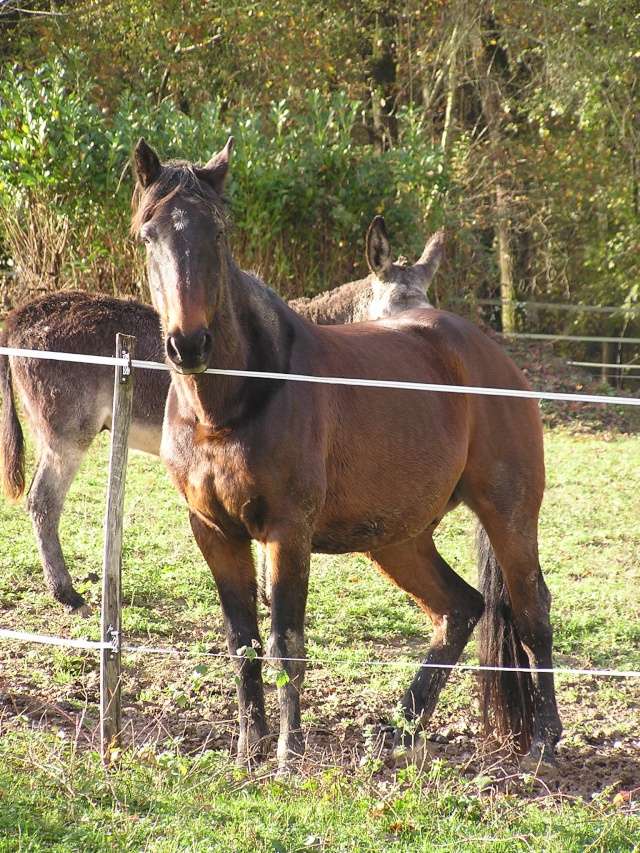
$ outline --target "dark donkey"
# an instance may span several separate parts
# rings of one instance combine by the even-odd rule
[[[72,612],[86,616],[90,608],[75,589],[64,559],[59,536],[59,526],[66,496],[83,458],[99,431],[110,428],[113,390],[112,368],[0,356],[0,393],[3,399],[0,430],[5,494],[17,501],[25,487],[23,440],[12,392],[20,398],[38,449],[38,464],[28,496],[28,505],[48,587],[56,599]],[[43,296],[9,313],[0,336],[0,345],[28,349],[32,348],[74,353],[112,355],[117,331],[137,336],[137,358],[162,362],[164,355],[157,314],[152,308],[133,301],[77,292],[64,292]],[[296,300],[295,309],[320,323],[347,322],[347,317],[376,318],[418,304],[429,305],[425,293],[441,261],[444,235],[439,231],[429,240],[419,261],[411,267],[393,263],[383,218],[379,216],[372,221],[366,237],[366,256],[371,272],[367,278],[340,286],[311,300]],[[138,370],[129,443],[132,447],[158,456],[169,378],[163,371]],[[263,588],[269,587],[264,569],[260,572]]]
[[[194,536],[213,573],[223,609],[229,653],[259,644],[252,538],[266,545],[272,584],[271,633],[266,652],[290,679],[278,689],[280,712],[279,761],[301,755],[300,696],[305,668],[303,632],[311,552],[366,552],[386,575],[411,595],[432,619],[435,631],[424,661],[401,703],[408,722],[425,724],[449,672],[436,666],[456,663],[484,609],[479,653],[484,664],[552,666],[552,640],[548,593],[538,562],[537,525],[544,484],[542,429],[537,406],[532,400],[325,385],[202,373],[211,368],[526,388],[526,380],[502,350],[473,325],[456,316],[427,308],[375,323],[325,327],[309,323],[235,265],[227,240],[228,217],[222,197],[232,140],[202,168],[185,162],[162,163],[143,139],[135,149],[136,181],[132,230],[146,247],[149,282],[162,324],[168,363],[173,367],[160,453],[188,506]],[[501,732],[511,732],[532,757],[551,757],[561,732],[552,674],[512,672],[486,675],[484,708]],[[462,501],[480,518],[481,594],[459,577],[437,552],[432,536],[443,515]],[[260,659],[236,659],[240,724],[239,753],[242,758],[261,748],[267,733]],[[408,726],[396,733],[396,745],[412,749],[415,743]]]

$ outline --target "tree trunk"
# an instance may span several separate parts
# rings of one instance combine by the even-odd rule
[[[397,125],[394,113],[396,79],[397,73],[394,41],[397,27],[397,19],[390,11],[376,15],[377,20],[372,39],[372,52],[369,69],[372,119],[375,143],[381,152],[391,146],[397,137]]]
[[[516,332],[516,301],[517,297],[513,273],[514,264],[511,240],[511,207],[508,181],[509,169],[508,156],[504,138],[502,117],[504,113],[501,86],[508,68],[506,54],[500,46],[495,22],[483,8],[482,17],[473,29],[474,51],[478,72],[479,93],[488,134],[495,190],[495,242],[499,265],[502,329],[505,334]],[[483,35],[490,37],[483,40]],[[488,32],[482,33],[484,27]]]
[[[457,60],[458,46],[458,25],[457,22],[454,26],[451,38],[451,49],[448,66],[446,89],[447,93],[444,123],[441,141],[441,146],[444,158],[446,163],[447,156],[451,141],[453,118],[453,112],[455,101],[455,97],[458,84],[458,64]]]
[[[500,183],[496,184],[496,200],[495,207],[497,222],[496,234],[500,276],[500,288],[502,329],[503,333],[512,333],[516,331],[516,292],[513,274],[513,257],[510,237],[509,200],[504,188]]]

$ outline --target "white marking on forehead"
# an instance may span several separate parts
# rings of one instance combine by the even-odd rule
[[[188,224],[188,218],[186,212],[182,209],[178,208],[174,208],[171,212],[171,216],[175,230],[180,231],[184,230]]]

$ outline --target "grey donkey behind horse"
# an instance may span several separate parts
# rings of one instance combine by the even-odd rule
[[[2,399],[0,434],[3,462],[3,484],[6,495],[16,501],[25,489],[23,434],[14,400],[14,390],[19,397],[38,450],[38,462],[27,500],[47,584],[55,599],[71,611],[86,616],[91,610],[75,588],[66,566],[59,537],[59,524],[66,496],[86,452],[98,433],[110,429],[113,393],[113,368],[1,355],[0,360],[0,392]],[[112,355],[117,331],[136,336],[136,358],[163,363],[165,355],[161,342],[158,316],[152,308],[133,301],[77,292],[62,292],[41,297],[9,313],[0,336],[1,346],[78,353]],[[386,317],[420,305],[428,305],[426,291],[439,266],[443,251],[443,232],[434,233],[417,263],[410,267],[392,263],[390,247],[383,218],[377,216],[370,225],[366,241],[366,255],[371,274],[362,280],[348,283],[312,299],[301,299],[291,303],[295,310],[317,323],[334,324]],[[158,456],[165,405],[170,382],[168,372],[151,370],[137,370],[129,447]],[[260,578],[264,599],[268,600],[268,582],[261,559]]]
[[[347,283],[311,298],[302,298],[291,301],[290,306],[298,313],[320,325],[347,324],[387,318],[411,309],[430,306],[426,291],[441,262],[445,233],[441,230],[436,232],[427,243],[419,260],[412,266],[392,262],[389,242],[383,216],[375,216],[369,227],[366,240],[366,256],[370,274],[364,279]]]

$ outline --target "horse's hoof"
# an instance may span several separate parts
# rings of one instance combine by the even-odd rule
[[[299,768],[303,760],[305,748],[304,741],[301,731],[290,732],[286,738],[281,736],[278,741],[277,752],[277,757],[279,770],[290,773],[295,773]]]
[[[430,763],[432,757],[428,742],[424,733],[413,736],[409,741],[395,743],[391,751],[391,763],[394,768],[399,769],[413,765],[419,768],[423,768]]]
[[[295,779],[295,778],[300,776],[302,772],[302,756],[296,756],[294,757],[289,757],[285,762],[279,762],[275,775],[276,779],[284,781]]]
[[[249,769],[254,766],[263,762],[267,757],[273,738],[266,730],[263,732],[253,732],[248,736],[240,737],[236,758],[236,761],[238,765]]]
[[[528,753],[520,757],[519,762],[520,768],[526,772],[541,776],[550,777],[557,775],[558,771],[557,759],[553,748],[540,743],[534,743],[531,747]]]
[[[73,616],[83,618],[87,618],[91,616],[93,611],[91,606],[87,602],[83,602],[76,606],[68,606],[68,612]]]

